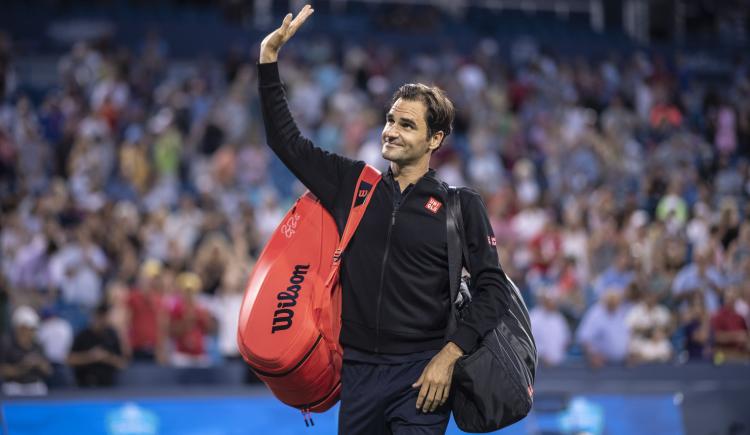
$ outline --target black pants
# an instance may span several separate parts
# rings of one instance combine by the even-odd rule
[[[450,416],[450,408],[447,403],[429,414],[415,408],[419,389],[411,386],[419,377],[430,359],[420,361],[395,364],[375,364],[345,360],[342,369],[342,388],[338,430],[340,435],[441,435],[445,433]]]

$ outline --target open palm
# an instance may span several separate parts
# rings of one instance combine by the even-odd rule
[[[265,37],[261,43],[260,63],[276,62],[278,53],[282,46],[291,38],[314,11],[309,4],[304,6],[300,12],[295,17],[290,13],[285,16],[280,27],[275,30]]]

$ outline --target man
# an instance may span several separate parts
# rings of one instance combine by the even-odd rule
[[[566,355],[566,350],[570,343],[570,329],[567,322],[558,307],[558,299],[559,297],[554,289],[550,289],[540,292],[539,296],[541,303],[533,308],[529,313],[533,336],[538,350],[538,355],[542,363],[546,366],[557,366],[564,362]]]
[[[117,333],[108,323],[107,317],[109,308],[105,305],[100,305],[96,309],[90,325],[76,336],[74,340],[72,350],[68,358],[68,364],[73,367],[77,384],[82,387],[114,386],[117,371],[124,368],[127,362],[123,355],[122,348]]]
[[[723,289],[726,283],[726,280],[719,268],[711,264],[712,260],[713,250],[709,247],[705,246],[698,248],[694,254],[693,262],[686,265],[678,272],[673,281],[672,288],[672,294],[675,302],[683,311],[685,307],[685,301],[694,293],[703,294],[705,301],[705,306],[710,314],[715,313],[720,307],[720,297]]]
[[[52,373],[52,368],[36,338],[37,331],[39,324],[39,317],[35,310],[28,306],[20,306],[14,310],[11,321],[13,333],[3,341],[0,350],[0,376],[3,380],[2,387],[2,393],[9,396],[16,395],[45,395],[47,391],[47,386],[43,380]]]
[[[132,288],[127,298],[129,344],[132,350],[133,359],[137,360],[165,362],[165,332],[167,316],[162,300],[162,265],[160,261],[151,259],[145,261],[140,268],[137,286]]]
[[[210,366],[212,362],[206,346],[206,338],[215,331],[216,327],[213,317],[198,301],[198,295],[203,287],[202,279],[195,273],[191,272],[183,272],[177,276],[177,286],[180,293],[180,297],[170,312],[170,332],[175,349],[170,359],[172,364],[177,367],[205,367]]]
[[[669,337],[672,326],[672,318],[668,309],[659,303],[661,293],[647,290],[636,305],[630,310],[625,319],[630,336],[629,353],[628,360],[634,364],[657,362],[667,362],[672,356],[673,352]]]
[[[450,414],[448,403],[453,368],[457,359],[474,348],[482,336],[497,324],[501,310],[507,305],[507,281],[499,265],[493,234],[481,198],[471,191],[461,196],[475,300],[455,331],[446,331],[450,309],[447,259],[446,204],[448,192],[429,167],[430,158],[451,132],[454,113],[453,105],[440,89],[419,84],[406,84],[396,92],[382,132],[382,155],[389,163],[389,169],[372,193],[370,204],[343,259],[340,279],[343,287],[341,342],[344,348],[339,432],[343,434],[444,434]],[[260,45],[259,88],[268,144],[284,163],[317,197],[334,218],[340,232],[346,222],[356,182],[365,164],[320,150],[301,135],[290,113],[276,63],[279,50],[314,11],[308,4],[293,20],[291,13],[285,17],[282,26],[267,36]]]
[[[626,317],[629,311],[629,307],[623,303],[623,296],[618,288],[614,288],[604,292],[600,300],[588,309],[577,330],[577,339],[584,349],[589,364],[594,368],[600,368],[607,364],[621,364],[625,362],[627,355],[630,334],[626,322]]]

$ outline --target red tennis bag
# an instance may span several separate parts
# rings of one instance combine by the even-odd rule
[[[345,250],[369,203],[374,189],[381,177],[377,170],[366,165],[359,178],[344,232],[340,239],[334,219],[310,192],[303,194],[286,215],[265,247],[249,278],[240,313],[238,332],[238,346],[243,357],[255,373],[283,403],[299,409],[305,413],[326,411],[338,401],[341,386],[340,373],[343,352],[339,342],[341,322],[341,290],[338,278],[341,253]]]

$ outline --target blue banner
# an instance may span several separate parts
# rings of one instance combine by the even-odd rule
[[[160,398],[135,398],[124,400],[6,401],[2,406],[8,435],[80,434],[101,435],[225,435],[256,434],[294,435],[336,434],[338,407],[323,414],[314,414],[314,427],[306,428],[303,416],[299,411],[283,405],[271,397],[212,397],[191,398],[164,397]],[[538,397],[534,410],[526,419],[498,433],[510,435],[528,435],[542,433],[574,434],[583,432],[593,435],[621,435],[639,433],[650,433],[664,435],[683,435],[683,431],[679,409],[672,397],[665,395],[586,395],[558,398]],[[452,421],[446,434],[463,434]]]

